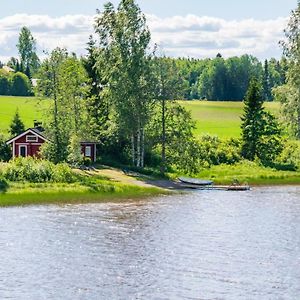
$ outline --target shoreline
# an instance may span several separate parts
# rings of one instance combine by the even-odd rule
[[[106,192],[100,191],[83,190],[79,191],[73,190],[55,190],[55,184],[52,189],[48,187],[45,191],[33,187],[29,190],[9,191],[5,193],[0,193],[0,208],[13,207],[48,205],[57,205],[80,204],[96,203],[115,202],[120,202],[128,200],[146,199],[151,197],[155,197],[165,195],[170,195],[174,193],[183,193],[191,191],[196,191],[197,189],[191,189],[180,186],[180,183],[172,180],[152,180],[147,182],[147,186],[135,185],[131,185],[123,186],[123,190],[110,191]],[[268,183],[258,184],[250,184],[250,188],[281,187],[299,187],[300,183],[289,183],[289,182],[278,184],[277,182],[272,184]]]

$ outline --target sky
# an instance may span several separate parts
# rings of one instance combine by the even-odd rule
[[[283,31],[286,26],[291,10],[297,7],[297,0],[253,0],[249,1],[235,0],[187,0],[183,1],[161,0],[136,0],[146,15],[149,27],[152,34],[152,42],[159,44],[163,52],[167,55],[175,57],[193,57],[198,58],[215,57],[217,53],[221,53],[224,57],[239,56],[246,53],[256,56],[261,60],[273,57],[280,58],[282,51],[277,43],[284,38]],[[106,1],[100,0],[53,0],[49,1],[33,0],[0,0],[0,61],[6,61],[12,56],[17,56],[16,46],[19,32],[22,26],[28,26],[36,39],[39,53],[42,57],[44,51],[48,52],[57,46],[64,47],[80,55],[84,55],[89,35],[93,33],[93,22],[96,9],[101,9]],[[118,1],[114,0],[112,2],[117,6]]]

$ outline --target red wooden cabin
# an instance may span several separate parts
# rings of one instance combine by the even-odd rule
[[[42,131],[37,128],[29,128],[24,132],[17,136],[11,139],[6,142],[7,144],[12,146],[12,158],[19,157],[39,157],[40,148],[42,144],[46,142],[50,142],[45,136]],[[92,162],[96,162],[96,144],[98,143],[92,142],[81,142],[80,144],[81,148],[81,152],[84,157],[90,158]]]

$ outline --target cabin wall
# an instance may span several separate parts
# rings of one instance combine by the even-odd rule
[[[96,151],[96,145],[92,143],[89,143],[85,144],[81,144],[81,152],[84,157],[86,157],[90,158],[92,162],[95,162],[96,160],[96,154],[95,149]],[[89,146],[91,147],[91,156],[86,156],[86,147]]]
[[[18,146],[25,146],[27,151],[27,156],[36,157],[40,157],[39,153],[41,145],[45,142],[44,140],[39,137],[38,137],[36,142],[26,142],[26,136],[30,136],[34,135],[31,133],[29,133],[25,135],[14,141],[13,144],[15,157],[19,157],[20,155],[19,151],[20,147]]]

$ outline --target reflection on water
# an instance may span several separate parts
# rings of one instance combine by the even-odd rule
[[[1,226],[0,231],[0,299],[182,299],[300,299],[300,187],[287,188],[262,188],[247,192],[202,191],[188,194],[115,204],[111,203],[70,206],[49,206],[0,209]]]

